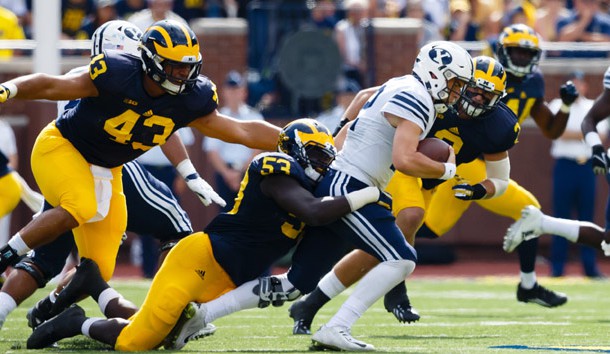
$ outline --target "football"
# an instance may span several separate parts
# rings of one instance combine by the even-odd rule
[[[443,140],[436,138],[425,138],[419,142],[417,151],[425,155],[431,159],[440,162],[446,162],[449,156],[450,152],[449,147],[451,146]]]

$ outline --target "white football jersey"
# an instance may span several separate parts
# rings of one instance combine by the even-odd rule
[[[333,163],[332,167],[373,186],[385,189],[394,171],[392,164],[392,148],[396,128],[390,125],[384,115],[387,112],[415,123],[423,130],[418,139],[423,139],[429,132],[435,120],[435,112],[433,102],[429,94],[421,82],[411,75],[407,75],[389,80],[369,99],[360,111],[357,118],[348,131],[347,137],[342,149]]]

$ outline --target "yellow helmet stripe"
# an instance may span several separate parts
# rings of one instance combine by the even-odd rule
[[[199,44],[193,45],[193,42],[188,30],[181,24],[180,28],[183,32],[186,39],[186,44],[177,44],[175,47],[170,35],[165,28],[158,26],[152,26],[149,30],[155,30],[162,36],[167,47],[162,46],[157,42],[153,43],[158,54],[162,57],[173,61],[193,63],[200,60],[201,56],[199,49]]]

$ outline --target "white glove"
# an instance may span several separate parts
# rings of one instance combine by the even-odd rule
[[[223,207],[226,205],[225,200],[220,197],[207,182],[198,175],[193,179],[186,179],[186,183],[189,188],[198,196],[201,201],[205,206],[209,206],[213,202]]]
[[[221,198],[205,180],[200,177],[189,159],[185,159],[176,166],[176,169],[185,180],[187,185],[199,198],[204,205],[208,206],[213,202],[223,207],[226,206],[226,202]]]

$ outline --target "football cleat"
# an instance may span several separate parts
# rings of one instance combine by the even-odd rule
[[[212,323],[208,324],[205,322],[205,318],[207,311],[205,304],[190,302],[185,308],[175,325],[163,342],[163,345],[166,350],[178,350],[184,347],[188,341],[202,338],[214,334],[217,328]]]
[[[420,318],[420,316],[416,309],[412,307],[407,298],[407,301],[401,304],[396,305],[392,308],[386,308],[387,311],[393,313],[397,320],[402,323],[409,323],[418,321]]]
[[[520,283],[517,290],[517,297],[518,301],[528,303],[535,303],[545,307],[557,307],[562,305],[566,303],[568,299],[566,295],[562,293],[552,291],[543,287],[536,283],[532,289],[524,289]]]
[[[51,310],[53,305],[48,296],[41,300],[36,303],[33,307],[28,310],[26,317],[28,322],[28,326],[33,330],[44,322],[48,319],[52,317]]]
[[[311,335],[311,326],[315,313],[311,311],[304,300],[297,300],[288,309],[290,317],[294,320],[293,331],[293,335]]]
[[[27,349],[41,349],[51,346],[59,340],[75,336],[81,334],[81,328],[86,319],[84,309],[75,304],[60,314],[37,327],[30,336],[27,341]]]
[[[327,349],[341,351],[371,351],[375,350],[374,346],[358,340],[352,337],[349,328],[338,326],[329,327],[324,324],[312,337],[312,350],[323,350]]]
[[[513,251],[523,242],[540,236],[542,233],[541,227],[543,214],[542,214],[541,210],[531,205],[524,208],[521,212],[521,218],[512,224],[508,229],[504,237],[503,246],[504,250],[509,253]]]

